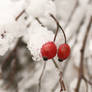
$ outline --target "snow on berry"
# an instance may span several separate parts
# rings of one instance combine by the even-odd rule
[[[37,21],[33,21],[31,24],[31,26],[28,30],[28,35],[27,33],[28,39],[27,43],[28,47],[28,48],[33,56],[33,59],[37,61],[41,60],[42,59],[41,55],[40,50],[43,44],[44,44],[49,41],[53,41],[54,35],[54,33],[46,28],[47,27],[42,27]]]

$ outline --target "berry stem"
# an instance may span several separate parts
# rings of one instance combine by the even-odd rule
[[[41,83],[42,77],[44,73],[46,65],[46,62],[44,62],[44,66],[43,67],[42,72],[39,79],[39,92],[40,92],[41,88]]]
[[[58,24],[57,26],[56,33],[55,34],[53,42],[54,41],[55,43],[56,38],[59,28]]]
[[[59,72],[60,77],[59,82],[61,87],[60,92],[66,91],[66,90],[64,82],[62,78],[63,77],[63,73],[60,71],[59,67],[54,59],[52,59],[53,62],[55,66],[59,71],[60,73]]]
[[[65,44],[66,42],[66,37],[65,33],[63,29],[57,20],[54,16],[55,15],[50,14],[51,17],[53,18],[57,25],[62,31],[65,39]],[[54,37],[54,42],[56,40],[56,36],[57,36],[58,31],[57,29]]]
[[[59,70],[59,67],[54,59],[52,59],[53,62],[56,68]]]

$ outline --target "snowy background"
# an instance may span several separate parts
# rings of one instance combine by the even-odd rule
[[[57,19],[64,30],[67,38],[67,43],[70,45],[71,49],[71,54],[69,58],[62,62],[58,61],[57,57],[56,55],[55,60],[59,67],[59,71],[57,69],[56,68],[51,59],[46,62],[46,67],[43,75],[41,81],[41,88],[40,92],[60,92],[59,73],[60,70],[61,71],[63,72],[63,79],[65,84],[66,90],[61,92],[92,92],[92,70],[91,72],[92,66],[92,24],[91,20],[92,14],[92,0],[0,0],[0,92],[39,92],[39,80],[44,64],[44,62],[41,55],[40,50],[43,44],[49,41],[53,41],[54,35],[55,35],[56,27],[55,21],[50,17],[50,14],[53,14]],[[57,47],[61,44],[64,43],[64,37],[61,30],[59,30],[55,43],[56,43]],[[41,24],[36,20],[38,19],[43,23]],[[43,24],[44,26],[41,25]]]

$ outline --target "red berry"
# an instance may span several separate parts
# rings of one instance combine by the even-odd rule
[[[62,44],[59,46],[58,53],[58,57],[60,61],[65,60],[67,57],[68,59],[68,57],[70,54],[70,46],[67,44]]]
[[[57,48],[54,42],[52,41],[50,42],[48,42],[43,45],[41,49],[41,53],[44,60],[52,59],[55,55],[56,57],[57,49]]]

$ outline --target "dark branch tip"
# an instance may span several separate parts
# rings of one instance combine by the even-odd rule
[[[58,60],[59,62],[63,62],[63,60],[59,58]]]
[[[48,58],[44,56],[43,55],[43,60],[46,61],[48,60]]]

